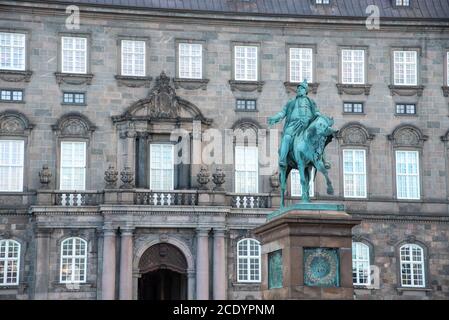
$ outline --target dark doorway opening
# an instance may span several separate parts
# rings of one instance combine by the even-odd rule
[[[160,269],[155,271],[144,274],[142,276],[139,280],[139,300],[187,300],[187,279],[186,275],[166,269]]]

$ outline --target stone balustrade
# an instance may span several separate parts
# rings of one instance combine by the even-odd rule
[[[183,190],[179,191],[158,191],[160,192],[152,191],[136,191],[135,196],[135,200],[134,204],[141,205],[167,206],[180,205],[198,205],[198,192],[195,190]]]
[[[231,207],[241,209],[246,209],[267,208],[271,208],[271,196],[268,194],[257,194],[253,195],[249,194],[231,194]]]

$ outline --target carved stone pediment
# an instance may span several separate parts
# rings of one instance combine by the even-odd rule
[[[59,136],[64,137],[68,137],[89,138],[91,134],[95,129],[95,126],[84,116],[78,113],[69,113],[60,118],[56,124],[51,127]]]
[[[206,124],[211,124],[212,120],[205,118],[198,107],[176,95],[175,89],[171,84],[171,79],[163,72],[156,78],[156,82],[154,86],[151,90],[147,98],[138,101],[132,105],[121,115],[112,117],[113,122],[119,122],[133,120],[162,121],[172,121],[177,122],[198,120]]]
[[[7,82],[30,82],[31,77],[33,73],[32,71],[17,71],[1,70],[0,73],[0,79]]]
[[[33,128],[33,125],[29,123],[28,119],[22,114],[16,111],[8,110],[0,113],[0,135],[5,135],[14,136],[18,135],[20,136],[27,135],[29,131]]]
[[[337,137],[345,145],[353,145],[368,146],[370,142],[374,137],[374,134],[370,133],[366,127],[361,124],[356,122],[352,122],[347,124],[338,132]]]
[[[115,78],[117,81],[119,87],[124,86],[134,88],[138,88],[142,87],[149,88],[151,84],[152,78],[153,77],[142,77],[128,76],[116,75]]]
[[[413,96],[418,95],[416,96],[421,97],[425,88],[424,86],[406,86],[390,85],[389,88],[392,96],[398,95],[399,96]]]
[[[75,85],[81,85],[85,84],[87,85],[91,85],[94,75],[92,74],[71,74],[56,72],[55,75],[58,85],[64,84]]]
[[[232,91],[252,92],[258,90],[256,91],[261,92],[263,87],[265,83],[264,81],[247,81],[229,80],[229,83]]]
[[[209,79],[190,79],[174,78],[173,81],[176,89],[182,88],[186,90],[194,90],[199,89],[206,90],[207,88],[207,84],[209,83]]]
[[[417,147],[422,147],[423,143],[428,139],[428,136],[423,135],[420,129],[412,125],[402,125],[395,129],[392,134],[387,137],[393,142],[394,146]]]
[[[353,95],[359,95],[363,94],[366,95],[370,95],[370,91],[372,86],[371,84],[344,84],[338,83],[340,84],[336,84],[338,91],[340,95],[344,94]]]

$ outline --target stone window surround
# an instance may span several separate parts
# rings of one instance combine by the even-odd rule
[[[90,85],[94,76],[92,73],[92,61],[91,57],[92,39],[92,33],[66,32],[59,32],[58,35],[58,42],[57,66],[58,64],[57,70],[58,70],[55,74],[56,80],[59,85],[63,84],[76,85],[81,85],[85,84]],[[86,64],[86,74],[62,73],[62,37],[75,37],[86,38],[87,49]]]
[[[199,89],[206,90],[208,84],[210,80],[206,78],[207,70],[207,44],[206,40],[194,39],[188,39],[178,38],[174,40],[175,46],[175,76],[173,80],[176,89],[181,88],[188,90],[194,90]],[[179,73],[180,66],[179,65],[179,45],[183,43],[194,44],[202,44],[202,79],[180,78]]]
[[[119,35],[117,38],[117,72],[114,78],[117,80],[118,86],[137,87],[142,87],[149,88],[152,80],[152,76],[149,76],[150,72],[150,37],[144,36],[135,36]],[[122,75],[122,40],[141,41],[145,41],[145,76],[128,76]]]
[[[358,200],[369,201],[371,193],[370,180],[371,173],[370,156],[370,150],[369,146],[345,145],[341,150],[339,154],[340,160],[341,173],[340,177],[342,177],[339,182],[340,182],[341,197],[347,201]],[[347,197],[345,196],[344,187],[344,159],[343,152],[346,150],[365,150],[365,187],[366,197],[355,197],[357,196]]]
[[[367,101],[355,100],[343,100],[342,107],[342,113],[343,115],[356,116],[364,116],[367,114],[366,111],[366,107]],[[362,104],[362,111],[361,113],[349,112],[345,112],[344,109],[344,105],[346,104]]]
[[[229,238],[230,244],[230,249],[233,254],[233,264],[234,271],[232,272],[231,279],[232,287],[247,288],[250,290],[259,290],[262,283],[262,276],[259,282],[238,282],[238,258],[237,256],[238,244],[241,240],[248,239],[254,239],[260,243],[260,239],[254,236],[249,233],[245,233],[247,234],[237,236],[235,239]],[[260,249],[260,270],[262,270],[262,246]]]
[[[236,239],[235,240],[235,250],[232,252],[235,253],[235,279],[232,279],[234,285],[253,285],[260,286],[262,282],[262,246],[260,242],[257,238],[249,236],[243,236]],[[240,242],[247,240],[245,241],[252,240],[253,240],[258,242],[259,248],[259,281],[253,280],[240,280],[238,279],[239,263],[238,247]],[[249,252],[248,255],[243,257],[249,257]]]
[[[363,94],[367,96],[370,95],[372,84],[369,84],[369,74],[368,70],[369,64],[369,46],[349,45],[338,45],[338,82],[336,85],[338,90],[338,94],[343,95],[343,94],[354,95],[361,95]],[[343,79],[342,68],[343,64],[342,57],[342,50],[364,50],[364,84],[344,84],[342,80]]]
[[[61,105],[66,106],[87,106],[87,92],[82,90],[63,90],[62,93]],[[67,94],[65,93],[78,94],[84,94],[84,103],[80,104],[76,103],[68,103],[64,102],[64,94]]]
[[[430,286],[431,280],[430,281],[429,262],[429,249],[427,245],[423,242],[416,239],[415,236],[408,236],[407,238],[402,240],[398,242],[394,245],[394,250],[397,263],[396,269],[397,281],[397,285],[396,289],[401,296],[404,291],[421,291],[428,292],[433,291]],[[406,244],[414,244],[418,245],[423,249],[424,263],[424,287],[412,287],[402,286],[401,270],[400,257],[400,248]]]
[[[317,44],[290,43],[286,43],[286,72],[287,78],[285,83],[284,81],[284,85],[288,93],[291,92],[296,93],[297,86],[299,83],[290,82],[290,49],[295,48],[307,48],[312,49],[313,53],[312,58],[312,70],[313,82],[309,83],[309,93],[316,94],[318,90],[319,84],[317,81],[316,63],[317,59]]]
[[[262,78],[261,65],[262,67],[261,60],[262,55],[261,50],[261,43],[259,42],[232,41],[231,42],[231,80],[228,80],[232,91],[239,90],[237,91],[249,92],[256,91],[261,92],[265,82],[261,80]],[[257,81],[247,81],[235,80],[235,46],[252,46],[257,47]]]
[[[449,48],[446,48],[444,51],[443,59],[444,69],[444,83],[442,87],[444,97],[449,97],[449,69],[448,71],[449,65]]]
[[[391,96],[399,95],[400,96],[415,96],[421,97],[425,88],[422,84],[422,74],[421,61],[423,54],[423,49],[419,46],[394,46],[390,48],[390,85],[388,86],[390,90]],[[395,85],[394,78],[394,51],[417,51],[417,86],[403,85]]]
[[[6,88],[7,87],[1,87],[0,90],[0,92],[4,90],[11,91],[21,91],[22,93],[22,100],[18,101],[11,100],[11,101],[4,100],[0,100],[0,103],[24,104],[26,103],[25,98],[25,89],[23,88],[19,88],[13,87],[15,88],[10,87]],[[0,74],[0,78],[1,80],[1,76]],[[1,70],[0,72],[1,74]]]
[[[5,28],[0,28],[0,32],[9,33],[16,33],[25,34],[25,70],[21,71],[15,70],[0,70],[0,80],[8,82],[30,82],[33,73],[30,69],[30,57],[31,49],[30,51],[31,45],[30,47],[31,39],[31,30],[27,29]]]
[[[399,117],[418,117],[419,115],[419,107],[417,102],[398,101],[394,101],[394,116]],[[406,113],[397,113],[397,105],[414,105],[415,107],[415,112],[414,114]]]
[[[29,152],[30,147],[30,143],[29,143],[31,131],[34,125],[29,122],[25,115],[21,113],[11,110],[6,110],[0,113],[0,123],[2,117],[8,117],[10,116],[19,118],[23,122],[24,126],[24,133],[4,133],[0,132],[0,139],[5,140],[20,140],[24,141],[24,153],[23,184],[23,188],[22,192],[0,192],[0,194],[5,195],[23,195],[29,191],[28,187],[30,179],[30,174],[29,170],[30,166]]]
[[[19,261],[18,280],[18,284],[14,284],[0,285],[0,292],[3,288],[7,290],[14,289],[23,290],[27,284],[25,276],[26,270],[25,271],[26,263],[26,253],[28,252],[27,241],[23,240],[20,238],[10,234],[7,230],[4,232],[0,232],[0,240],[12,240],[18,242],[20,246]]]
[[[353,235],[352,241],[355,242],[359,242],[365,244],[369,249],[369,262],[370,266],[374,265],[375,263],[375,246],[366,237],[359,235]],[[371,288],[367,286],[363,285],[354,285],[354,289],[364,289],[373,290],[376,288]]]
[[[83,284],[87,283],[88,267],[88,262],[89,244],[87,240],[81,237],[75,236],[70,236],[66,237],[60,241],[58,246],[59,252],[58,266],[59,266],[58,270],[59,276],[59,283],[62,284],[69,284],[71,283],[63,282],[61,281],[62,275],[62,253],[63,249],[62,245],[64,241],[72,239],[80,239],[82,240],[84,245],[85,245],[85,268],[84,281],[83,281],[76,283],[76,285]],[[71,253],[73,254],[69,256],[72,260],[76,258],[72,257],[76,254]]]

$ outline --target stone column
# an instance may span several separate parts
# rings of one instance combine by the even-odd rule
[[[116,230],[113,228],[103,228],[103,257],[102,280],[102,300],[115,300],[115,292],[116,270]]]
[[[35,277],[34,300],[44,300],[48,299],[49,273],[49,253],[50,235],[50,231],[46,230],[38,229],[36,235],[36,264]]]
[[[213,267],[213,296],[214,300],[226,300],[226,270],[225,247],[225,230],[221,229],[214,229]]]
[[[197,229],[197,267],[196,296],[197,300],[209,300],[209,248],[208,244],[209,240],[208,237],[209,229],[202,229]]]
[[[188,284],[187,291],[187,299],[189,300],[193,300],[195,295],[195,272],[190,270],[188,270],[187,273],[187,286]]]
[[[129,228],[121,229],[121,240],[120,263],[120,281],[119,300],[132,300],[133,278],[132,266],[133,256],[133,229]]]

